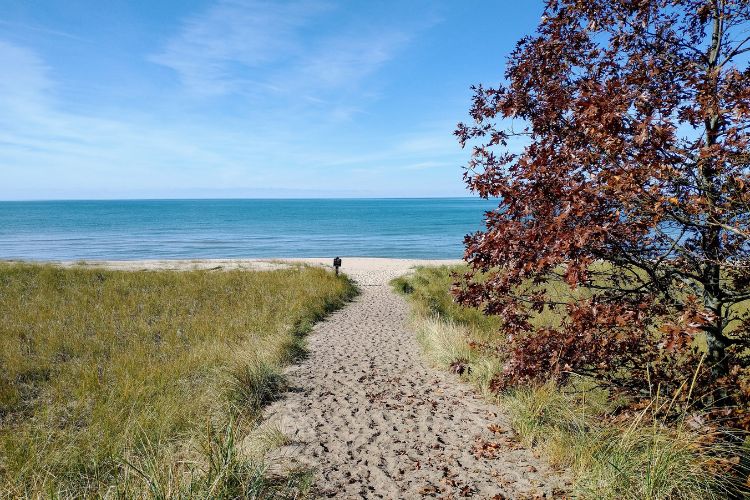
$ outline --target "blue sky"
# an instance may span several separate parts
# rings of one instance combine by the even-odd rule
[[[469,152],[461,150],[452,135],[456,122],[467,119],[472,83],[497,83],[503,76],[505,58],[519,38],[533,30],[541,14],[541,1],[292,1],[224,0],[202,1],[0,0],[0,170],[0,199],[158,198],[229,197],[322,197],[466,196],[461,176]]]

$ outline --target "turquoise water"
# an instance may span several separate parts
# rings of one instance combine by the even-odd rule
[[[167,200],[0,202],[0,259],[65,260],[90,259],[222,258],[361,256],[402,258],[461,258],[464,236],[481,228],[485,211],[497,207],[495,202],[471,198],[444,199],[230,200]]]

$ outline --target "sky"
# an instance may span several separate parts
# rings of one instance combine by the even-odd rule
[[[0,200],[51,199],[336,197],[412,197],[468,195],[461,177],[470,152],[461,149],[452,133],[457,122],[468,120],[472,85],[502,82],[506,58],[519,38],[533,31],[541,15],[542,0],[391,1],[341,0],[262,1],[258,0],[0,0]]]

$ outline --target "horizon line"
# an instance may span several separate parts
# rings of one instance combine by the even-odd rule
[[[477,195],[469,195],[467,196],[383,196],[361,197],[246,197],[198,197],[176,198],[163,197],[145,198],[40,198],[18,199],[0,199],[0,203],[19,203],[42,202],[82,202],[105,201],[200,201],[301,201],[324,200],[393,200],[466,199],[489,200],[493,198],[483,198]]]

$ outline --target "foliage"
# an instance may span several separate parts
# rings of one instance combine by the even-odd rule
[[[466,238],[467,281],[455,289],[460,301],[502,318],[509,353],[503,384],[510,385],[553,377],[563,382],[571,373],[587,374],[647,393],[651,386],[684,393],[683,375],[698,370],[697,396],[704,402],[746,407],[750,399],[747,348],[750,344],[750,318],[745,301],[750,298],[750,70],[747,55],[750,51],[750,4],[740,0],[607,0],[601,1],[549,0],[536,33],[521,40],[508,60],[507,83],[494,88],[476,87],[471,113],[474,125],[459,124],[456,134],[462,145],[475,144],[465,176],[469,188],[483,197],[499,197],[499,209],[487,213],[486,229]],[[557,312],[558,324],[534,325],[532,316],[544,311]],[[554,295],[561,283],[569,294],[568,298]],[[749,425],[746,413],[736,418]],[[706,349],[697,349],[699,336]]]
[[[633,399],[601,387],[590,377],[570,377],[564,386],[554,382],[518,386],[503,392],[492,382],[501,376],[507,353],[503,347],[505,340],[496,336],[498,324],[470,324],[478,310],[451,303],[450,286],[456,272],[466,271],[463,267],[420,268],[413,274],[394,281],[394,287],[408,297],[414,312],[413,325],[427,356],[438,366],[448,370],[462,359],[468,368],[459,375],[509,411],[513,428],[525,445],[537,447],[552,464],[569,470],[575,479],[574,496],[584,498],[686,498],[726,498],[728,494],[742,489],[736,458],[747,455],[732,438],[727,440],[721,429],[706,424],[705,413],[693,413],[690,407],[683,405],[677,418],[663,407],[676,405],[675,401],[658,394],[649,395],[649,404],[632,411]],[[553,312],[545,311],[530,319],[537,325],[557,323]],[[439,315],[432,310],[431,304],[444,304]],[[691,384],[691,376],[688,372],[684,377]],[[559,295],[561,290],[549,291]]]
[[[283,382],[279,367],[301,353],[301,336],[317,318],[342,304],[355,291],[349,282],[321,269],[304,267],[265,272],[227,271],[184,271],[125,272],[48,266],[0,264],[0,497],[71,497],[112,495],[124,497],[230,497],[243,489],[243,496],[259,498],[286,481],[268,479],[262,456],[247,457],[237,439],[253,430],[261,406],[275,397]]]

